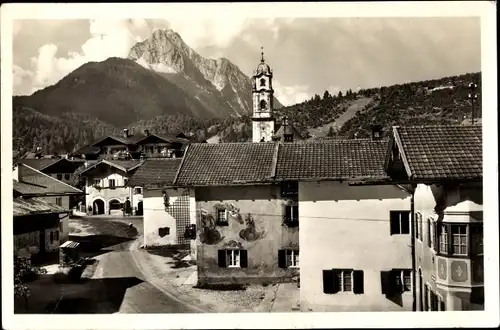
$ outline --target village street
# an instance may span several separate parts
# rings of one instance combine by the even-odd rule
[[[59,304],[58,312],[69,313],[73,312],[108,313],[183,313],[201,312],[198,308],[193,308],[170,296],[159,288],[149,282],[138,268],[133,253],[140,254],[139,247],[135,239],[130,239],[134,236],[139,237],[142,233],[142,218],[137,217],[129,218],[106,217],[100,218],[94,217],[90,218],[70,219],[70,239],[81,242],[83,248],[82,256],[88,255],[98,260],[91,272],[91,281],[96,281],[95,289],[89,292],[101,291],[99,295],[99,301],[85,306],[95,306],[91,310],[79,311],[71,311],[69,306],[65,308],[63,299]],[[93,250],[89,245],[95,244],[94,239],[98,242],[98,248]],[[127,228],[130,222],[134,224],[134,229]],[[73,306],[78,309],[83,307]],[[91,297],[92,301],[97,297]],[[136,250],[131,252],[131,248]]]

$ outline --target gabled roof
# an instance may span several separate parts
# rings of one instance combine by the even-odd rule
[[[100,145],[104,140],[110,139],[115,141],[121,144],[128,145],[132,145],[137,143],[137,142],[145,137],[145,135],[141,134],[135,134],[126,138],[122,136],[107,136],[99,140],[91,145],[93,147]]]
[[[34,194],[39,195],[52,195],[83,194],[82,191],[48,175],[37,170],[25,164],[20,163],[18,165],[18,184],[14,184],[14,190],[23,195],[30,195]]]
[[[245,142],[243,143],[228,143],[214,144],[198,143],[190,144],[186,151],[181,163],[179,172],[173,185],[229,185],[233,184],[265,182],[271,180],[272,172],[274,167],[273,162],[276,153],[277,143],[268,142],[260,143]]]
[[[42,158],[40,159],[20,159],[18,162],[25,164],[33,168],[41,171],[51,165],[61,160],[61,158],[50,159],[46,159]]]
[[[58,213],[65,213],[69,211],[60,206],[50,203],[45,200],[41,198],[34,197],[30,198],[17,197],[13,199],[13,217],[22,216],[33,215],[37,214]]]
[[[283,143],[279,149],[276,171],[276,180],[323,180],[376,179],[389,179],[386,174],[384,168],[384,163],[386,152],[388,145],[388,140],[354,139],[350,140],[308,140],[296,143]]]
[[[99,147],[89,146],[84,146],[71,153],[71,155],[94,154],[96,154],[100,153],[101,149]]]
[[[114,167],[125,172],[128,172],[138,167],[143,162],[140,160],[109,160],[103,159],[99,161],[98,161],[79,172],[80,175],[82,175],[86,172],[97,167],[102,165],[106,165]]]
[[[284,137],[284,134],[292,134],[294,139],[298,139],[302,140],[303,138],[301,134],[297,129],[295,126],[291,125],[285,125],[287,126],[281,125],[278,130],[274,135],[276,137],[280,137],[280,138]],[[285,131],[286,129],[286,133]]]
[[[135,142],[136,144],[140,144],[144,141],[152,137],[155,137],[167,143],[188,143],[189,141],[188,139],[182,138],[177,137],[173,136],[151,133],[151,134],[143,136],[143,137]]]
[[[165,159],[148,159],[139,167],[128,182],[127,185],[131,187],[138,186],[151,188],[172,185],[182,159],[180,158],[167,158]]]
[[[421,126],[393,127],[393,138],[399,150],[409,178],[413,180],[482,180],[483,165],[482,156],[482,127],[478,125],[471,126],[455,125]]]

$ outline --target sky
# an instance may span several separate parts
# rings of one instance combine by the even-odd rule
[[[266,61],[274,70],[275,96],[285,105],[295,104],[328,90],[332,94],[341,90],[387,86],[394,84],[424,80],[481,71],[481,45],[480,20],[476,17],[447,17],[359,18],[339,17],[248,19],[226,17],[222,19],[204,17],[191,20],[182,17],[165,19],[133,19],[15,20],[13,24],[13,59],[14,95],[28,95],[37,90],[53,84],[83,64],[90,61],[102,61],[109,57],[127,57],[130,48],[137,42],[147,39],[155,29],[169,28],[179,33],[184,41],[202,56],[211,58],[226,57],[249,76],[259,63],[261,47],[264,47]]]

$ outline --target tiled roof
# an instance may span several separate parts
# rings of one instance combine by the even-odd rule
[[[19,160],[19,162],[27,165],[33,168],[38,170],[42,170],[47,167],[59,161],[61,159],[45,159],[41,158],[43,159],[23,159]]]
[[[84,146],[77,150],[72,153],[72,155],[93,154],[97,154],[102,150],[98,147],[90,146]]]
[[[182,159],[180,158],[168,158],[166,159],[156,160],[150,159],[145,161],[137,170],[133,175],[127,184],[130,187],[138,186],[145,187],[160,187],[166,185],[172,185]]]
[[[63,213],[68,212],[63,207],[50,203],[41,198],[28,198],[18,197],[13,200],[13,216],[22,216],[38,214],[43,213]]]
[[[482,127],[478,125],[470,126],[461,126],[453,125],[451,126],[423,126],[395,127],[394,132],[395,138],[403,157],[403,160],[409,168],[412,179],[436,180],[447,179],[467,179],[482,178]]]
[[[146,137],[144,134],[135,134],[125,138],[124,136],[107,136],[92,144],[92,146],[94,146],[99,145],[99,144],[107,139],[112,139],[124,144],[128,145],[132,145],[138,143],[136,142]]]
[[[185,154],[181,165],[181,169],[175,184],[180,185],[225,185],[243,183],[255,183],[269,180],[272,174],[273,164],[273,160],[277,143],[253,143],[223,143],[217,144],[195,143],[190,145]]]
[[[147,136],[143,136],[134,143],[138,144],[142,144],[140,143],[145,140],[151,136],[156,137],[166,142],[175,143],[186,143],[190,142],[188,139],[182,138],[177,137],[173,135],[165,135],[153,133],[151,133],[151,134]]]
[[[44,188],[43,194],[49,194],[53,195],[62,194],[82,194],[82,191],[67,184],[54,178],[39,171],[25,164],[18,164],[18,181],[21,183],[25,183],[40,186]]]
[[[312,140],[290,143],[283,143],[279,150],[276,171],[276,180],[313,180],[328,179],[332,180],[349,179],[383,179],[387,178],[384,169],[384,162],[389,140],[384,140],[374,141],[370,139],[360,139],[358,140]]]
[[[83,170],[79,171],[79,175],[81,175],[86,172],[103,164],[107,164],[107,165],[116,167],[117,168],[126,172],[130,171],[136,167],[141,164],[142,160],[109,160],[103,159],[101,160],[96,162],[92,164],[90,164],[85,168]]]
[[[40,186],[22,182],[19,182],[15,180],[13,180],[13,190],[19,194],[21,195],[38,194],[44,194],[46,190],[46,186]]]

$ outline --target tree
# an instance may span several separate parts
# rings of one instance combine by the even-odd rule
[[[335,135],[335,131],[333,127],[334,126],[330,126],[329,130],[327,134],[328,137],[334,137]]]
[[[323,100],[329,100],[331,97],[330,92],[329,94],[328,90],[325,90],[323,97]]]
[[[26,284],[26,282],[36,279],[39,275],[48,273],[45,269],[31,265],[29,257],[21,257],[14,255],[14,293],[15,297],[24,298],[26,308],[28,308],[28,298],[31,294],[29,288]]]
[[[343,95],[341,91],[339,91],[338,96],[338,98],[341,98]]]

